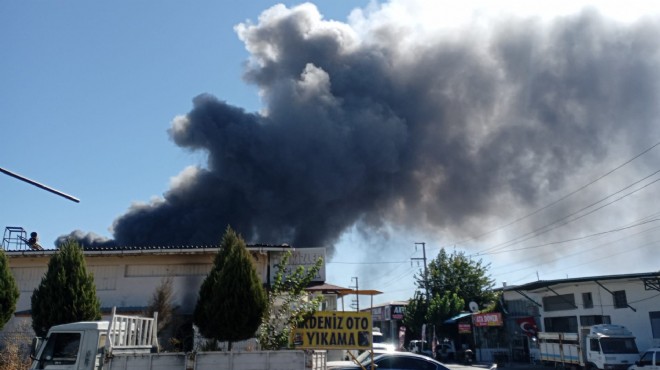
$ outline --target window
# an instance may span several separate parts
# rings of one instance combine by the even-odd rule
[[[576,333],[578,332],[577,317],[573,316],[567,317],[558,317],[544,318],[544,331],[549,332],[567,332]]]
[[[563,295],[555,295],[551,296],[543,297],[543,303],[544,311],[552,311],[569,310],[573,310],[577,308],[575,304],[575,299],[573,294],[565,294]]]
[[[593,301],[591,292],[585,292],[587,293],[582,293],[582,296],[583,308],[587,309],[588,308],[593,308]]]
[[[639,365],[642,366],[648,366],[653,365],[653,356],[654,352],[653,351],[649,351],[645,353],[642,356],[639,361]]]
[[[620,290],[622,291],[617,291],[613,292],[613,300],[614,308],[627,308],[627,300],[625,290]]]
[[[624,338],[604,337],[600,339],[602,350],[604,354],[638,354],[639,352],[634,339],[632,338]]]
[[[590,350],[596,352],[600,353],[600,348],[599,344],[598,339],[593,338],[589,340],[590,344]]]
[[[610,316],[594,315],[583,315],[585,316],[580,316],[580,325],[583,326],[591,326],[599,324],[611,324],[611,321]]]
[[[660,337],[660,311],[654,311],[656,312],[651,312],[649,313],[650,321],[653,337],[655,339],[659,339]]]
[[[81,335],[80,333],[53,333],[48,337],[46,347],[43,352],[41,358],[42,361],[41,366],[54,365],[60,365],[75,364],[77,359]]]

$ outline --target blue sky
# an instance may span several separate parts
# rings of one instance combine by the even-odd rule
[[[243,80],[244,62],[251,56],[233,28],[248,20],[255,25],[261,13],[280,1],[251,1],[233,5],[223,2],[201,1],[190,3],[175,1],[143,2],[6,2],[0,2],[0,104],[2,135],[0,150],[0,166],[81,199],[77,204],[2,174],[0,178],[1,207],[0,227],[19,226],[39,233],[41,244],[50,247],[56,238],[78,229],[110,238],[113,221],[135,203],[147,203],[162,196],[172,185],[171,181],[188,166],[207,167],[206,152],[177,147],[167,132],[175,118],[193,110],[193,98],[204,92],[248,112],[260,112],[268,105],[260,99],[258,86]],[[499,204],[476,211],[447,226],[446,218],[433,219],[438,210],[403,200],[360,214],[359,222],[341,230],[335,242],[336,252],[327,264],[328,282],[344,286],[353,285],[352,276],[360,278],[360,287],[385,291],[375,302],[407,299],[414,293],[413,274],[421,267],[409,259],[423,256],[415,242],[426,242],[428,258],[433,258],[441,247],[463,251],[490,264],[498,286],[504,281],[522,283],[538,278],[555,278],[658,270],[657,264],[644,259],[657,243],[657,231],[644,234],[643,239],[620,233],[599,245],[592,236],[578,247],[594,251],[572,256],[578,249],[564,241],[613,230],[657,214],[657,184],[626,198],[638,198],[609,213],[545,238],[514,245],[510,242],[571,211],[568,205],[543,219],[534,219],[533,211],[592,181],[660,140],[658,136],[656,108],[643,105],[657,96],[659,82],[646,84],[636,108],[624,99],[611,97],[628,111],[645,111],[645,116],[618,122],[632,128],[626,134],[608,138],[610,131],[592,135],[593,140],[605,143],[587,154],[579,166],[565,166],[565,180],[555,183],[552,170],[529,172],[535,177],[547,177],[545,193],[532,202],[523,183],[518,193],[512,181],[506,192],[492,192]],[[503,12],[520,18],[507,8],[433,8],[423,11],[431,2],[412,2],[409,9],[397,2],[370,5],[367,1],[330,0],[314,2],[324,19],[342,22],[374,45],[379,24],[383,30],[397,22],[400,32],[422,32],[418,38],[457,40],[458,34],[445,31],[472,22],[473,37],[464,42],[479,45],[481,34],[503,29],[501,24],[484,22],[487,14]],[[583,199],[597,200],[651,170],[659,155],[656,147],[638,161],[601,181],[598,191]],[[639,15],[658,16],[657,8],[633,8],[634,2],[624,9],[613,9],[608,2],[601,6],[604,39],[611,19],[619,19],[624,33],[644,26],[636,21]],[[560,2],[552,9],[530,9],[530,30],[546,36],[545,23],[577,13],[581,7]],[[595,117],[598,110],[590,100],[578,96],[576,107],[567,106],[575,125],[585,124],[580,117]],[[441,211],[450,214],[469,201],[452,203],[458,196],[442,198],[448,203]],[[657,42],[649,41],[647,60],[658,61]],[[443,181],[433,165],[428,168],[428,182]],[[475,141],[490,134],[489,128],[469,133]],[[508,108],[503,102],[487,112],[495,116]],[[349,15],[356,7],[364,10],[349,22]],[[651,65],[646,71],[656,79],[660,74]],[[487,230],[495,230],[482,240],[473,239]],[[404,218],[416,212],[425,214],[418,219]],[[505,205],[506,213],[495,212],[493,207]],[[364,225],[375,216],[384,222]],[[274,89],[270,89],[270,103],[276,102]],[[484,119],[484,127],[501,125]],[[401,57],[403,66],[416,63]],[[264,243],[279,244],[279,240],[259,240]],[[460,105],[460,97],[453,97],[454,107]],[[570,141],[566,136],[547,140]],[[299,2],[282,2],[290,8]],[[561,152],[568,157],[577,149]],[[545,168],[541,160],[533,166]],[[482,253],[497,248],[499,253]],[[561,249],[552,243],[563,241]],[[517,219],[512,226],[499,228]],[[502,181],[500,176],[487,181]],[[486,56],[479,63],[488,64]],[[402,66],[400,76],[407,76]]]

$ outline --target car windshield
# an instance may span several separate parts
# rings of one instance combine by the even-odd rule
[[[601,346],[603,353],[607,354],[620,353],[624,353],[635,354],[639,353],[634,338],[600,338]]]

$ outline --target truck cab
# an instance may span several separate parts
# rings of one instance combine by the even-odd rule
[[[585,330],[585,341],[584,346],[587,364],[603,369],[609,366],[617,366],[618,368],[625,369],[633,363],[639,356],[639,352],[632,332],[620,325],[604,324],[595,325]]]
[[[111,321],[80,322],[58,325],[51,327],[46,338],[34,338],[32,345],[31,357],[33,361],[30,369],[63,370],[88,370],[101,369],[106,359],[114,353],[121,353],[148,354],[158,348],[155,329],[157,315],[152,318],[146,318],[118,315],[113,311]]]

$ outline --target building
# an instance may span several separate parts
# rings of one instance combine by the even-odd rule
[[[155,291],[165,280],[170,279],[173,293],[172,304],[178,307],[178,314],[189,319],[181,322],[181,326],[190,326],[190,319],[196,303],[200,286],[210,270],[219,248],[218,246],[191,246],[189,247],[131,247],[100,249],[85,249],[84,254],[88,271],[93,273],[97,290],[97,295],[101,303],[103,315],[107,315],[114,306],[122,313],[143,313]],[[48,263],[57,250],[37,250],[28,248],[20,250],[5,250],[9,264],[20,291],[15,317],[7,323],[1,334],[6,338],[13,336],[32,337],[30,308],[32,292],[37,288],[46,272]],[[254,260],[257,273],[266,287],[270,285],[277,270],[277,266],[284,253],[292,251],[288,266],[293,269],[300,265],[313,266],[319,257],[325,259],[325,248],[307,248],[295,249],[285,245],[249,245],[248,248]],[[313,281],[318,284],[325,282],[325,262]],[[184,330],[183,327],[174,331]]]
[[[385,342],[399,345],[399,331],[403,324],[405,309],[408,303],[407,301],[394,301],[373,305],[369,308],[362,309],[361,311],[371,311],[373,326],[378,327],[385,338]]]
[[[631,330],[636,337],[638,349],[643,351],[651,347],[660,345],[660,272],[598,276],[552,280],[542,280],[515,286],[506,286],[502,288],[505,325],[511,344],[511,353],[514,358],[529,359],[530,350],[533,353],[536,331],[555,332],[578,332],[580,327],[604,323],[620,324]]]

